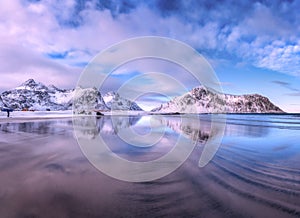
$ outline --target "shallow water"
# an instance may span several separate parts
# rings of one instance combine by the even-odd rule
[[[197,217],[300,217],[300,116],[292,115],[227,115],[225,132],[221,145],[211,161],[203,168],[198,167],[199,158],[210,136],[211,119],[209,115],[194,116],[184,120],[177,116],[120,116],[96,118],[95,117],[83,118],[72,121],[67,119],[29,122],[0,123],[0,217]],[[162,157],[173,149],[179,137],[183,137],[186,142],[195,146],[193,151],[186,161],[176,170],[163,178],[154,181],[133,183],[121,181],[108,176],[95,168],[83,153],[86,145],[78,145],[76,138],[82,139],[88,142],[96,140],[100,136],[113,154],[130,161],[142,162],[155,160]],[[137,133],[146,135],[151,132],[150,123],[154,125],[151,130],[157,134],[164,133],[153,146],[133,146],[119,138],[118,134],[125,129],[131,128]],[[217,122],[226,122],[223,118]],[[194,124],[200,121],[200,127]],[[74,132],[73,125],[77,128]]]

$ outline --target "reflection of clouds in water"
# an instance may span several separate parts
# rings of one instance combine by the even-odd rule
[[[1,124],[1,130],[8,128],[9,132],[0,131],[0,138],[5,138],[7,142],[1,142],[0,159],[0,197],[1,201],[0,210],[1,217],[65,217],[69,215],[74,208],[79,212],[81,211],[80,207],[84,202],[81,196],[82,192],[89,192],[82,185],[82,174],[86,174],[86,177],[92,178],[84,172],[90,171],[89,165],[76,145],[75,141],[72,137],[72,128],[65,128],[72,126],[66,121],[44,121],[46,122],[29,123],[19,123]],[[45,128],[42,132],[40,128]]]
[[[17,144],[10,144],[11,153],[1,156],[0,164],[3,168],[0,171],[1,184],[0,193],[0,197],[1,201],[0,210],[1,217],[88,217],[92,214],[97,214],[97,217],[108,217],[109,212],[105,213],[105,208],[109,208],[107,201],[113,202],[112,198],[109,193],[116,191],[115,187],[112,183],[107,181],[107,177],[100,174],[95,169],[91,168],[87,160],[83,159],[82,153],[77,148],[75,141],[68,136],[61,147],[50,153],[48,149],[44,150],[42,154],[36,155],[34,151],[37,146],[45,146],[50,139],[51,145],[60,143],[66,135],[53,137],[47,134],[40,143],[33,138],[28,139],[25,147],[22,140]],[[65,153],[63,146],[71,147],[71,152]],[[101,181],[101,185],[106,187],[104,190],[99,188],[99,181]],[[86,208],[92,208],[88,212]]]
[[[63,165],[56,163],[50,163],[46,165],[45,164],[44,168],[51,172],[57,172],[66,173],[67,171]]]
[[[269,133],[269,129],[259,125],[254,125],[236,124],[227,124],[226,127],[225,131],[225,135],[231,136],[254,137],[264,137],[268,135]]]

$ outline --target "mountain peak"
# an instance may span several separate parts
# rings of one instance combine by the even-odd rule
[[[23,83],[21,84],[24,85],[37,84],[34,79],[29,79]]]
[[[110,91],[103,96],[103,99],[108,108],[109,108],[112,110],[135,110],[142,111],[142,109],[134,102],[122,97],[120,94],[114,91]]]
[[[61,89],[59,88],[52,84],[48,86],[49,91],[52,92],[50,91],[54,92],[58,92],[56,91],[60,92],[64,92],[67,90]]]
[[[48,87],[43,84],[39,82],[37,82],[33,79],[29,79],[16,88],[18,90],[27,89],[25,90],[41,91],[48,91]]]

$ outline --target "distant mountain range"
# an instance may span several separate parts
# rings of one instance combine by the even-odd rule
[[[174,98],[170,101],[164,104],[159,107],[152,110],[152,112],[169,113],[231,113],[283,113],[285,112],[276,106],[266,97],[257,94],[237,95],[224,94],[213,92],[202,86],[199,86],[184,94],[180,96]]]
[[[131,110],[138,111],[142,111],[138,104],[122,97],[117,92],[109,92],[103,95],[95,88],[86,88],[76,87],[76,89],[60,89],[53,85],[48,86],[30,79],[19,86],[11,90],[3,92],[0,96],[0,107],[9,107],[18,110],[38,110],[42,111],[49,110],[70,110],[74,107],[77,113],[85,113],[94,109],[103,110],[121,110],[126,111]],[[223,94],[211,91],[204,87],[200,86],[193,89],[189,92],[174,98],[170,101],[161,105],[161,106],[152,110],[152,112],[159,113],[284,113],[280,108],[276,106],[267,98],[258,94],[238,95]]]
[[[76,87],[76,89],[60,89],[53,85],[47,86],[42,83],[34,81],[33,79],[30,79],[14,89],[8,91],[4,91],[0,96],[0,107],[7,106],[16,110],[36,110],[41,111],[52,110],[71,110],[73,105],[77,112],[82,113],[92,109],[107,110],[143,110],[135,103],[123,98],[118,94],[114,92],[107,93],[103,98],[100,92],[95,88],[86,88]]]

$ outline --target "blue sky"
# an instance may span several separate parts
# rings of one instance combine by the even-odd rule
[[[193,47],[206,58],[213,67],[226,93],[238,94],[255,93],[264,95],[284,110],[290,112],[300,112],[300,1],[235,1],[231,0],[217,1],[154,0],[150,1],[117,0],[113,1],[93,0],[88,1],[76,0],[12,0],[0,2],[0,91],[11,89],[29,78],[66,88],[74,87],[82,71],[86,65],[97,53],[117,42],[133,37],[153,35],[173,38],[184,42]],[[144,60],[121,67],[112,77],[105,90],[118,88],[120,84],[129,78],[145,71],[154,71],[168,74],[183,81],[188,89],[197,84],[189,77],[188,73],[170,63],[164,63],[158,60],[155,64],[148,60]]]

